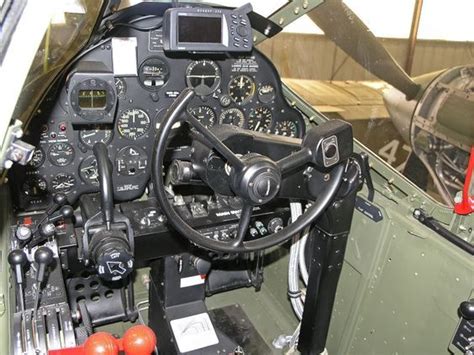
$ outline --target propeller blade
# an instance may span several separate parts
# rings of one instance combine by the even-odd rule
[[[383,46],[374,35],[349,7],[340,0],[327,0],[307,14],[324,32],[324,34],[352,58],[372,74],[385,81],[405,94],[408,100],[415,98],[420,88],[405,72]]]

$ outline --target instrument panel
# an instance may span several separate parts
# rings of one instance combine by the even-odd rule
[[[272,63],[256,49],[246,56],[194,57],[170,57],[165,54],[160,43],[161,29],[146,33],[124,28],[122,36],[137,38],[137,62],[136,75],[113,75],[113,46],[103,46],[95,49],[80,59],[71,73],[88,63],[100,63],[106,72],[95,81],[93,74],[71,74],[72,78],[65,82],[56,95],[47,98],[26,133],[26,139],[37,147],[33,158],[26,168],[18,167],[13,172],[19,187],[19,206],[26,209],[40,207],[47,204],[51,193],[64,192],[73,203],[81,194],[98,191],[98,179],[97,164],[92,149],[95,143],[101,142],[107,145],[110,159],[113,164],[113,179],[115,199],[119,201],[132,200],[142,195],[150,179],[151,159],[155,134],[168,107],[185,87],[193,87],[196,95],[187,108],[188,114],[193,116],[209,129],[216,125],[228,124],[265,133],[300,138],[305,134],[305,122],[301,113],[289,105],[282,93],[281,80]],[[94,114],[103,110],[109,110],[105,116],[109,117],[113,106],[113,121],[96,119]],[[76,113],[81,113],[87,120],[80,121]]]

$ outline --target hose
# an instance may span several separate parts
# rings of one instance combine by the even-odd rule
[[[295,235],[293,238],[291,247],[290,248],[289,269],[288,274],[288,293],[292,307],[295,313],[299,320],[303,319],[302,318],[303,310],[304,306],[301,297],[301,292],[299,286],[299,269],[298,262],[299,256],[300,240],[299,235]],[[301,203],[291,202],[290,206],[292,222],[295,222],[302,214],[302,208]]]

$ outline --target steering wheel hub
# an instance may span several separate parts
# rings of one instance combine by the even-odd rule
[[[249,153],[241,158],[243,164],[243,168],[233,170],[232,188],[235,194],[245,199],[248,204],[257,205],[268,203],[278,194],[281,183],[281,175],[280,170],[276,164],[270,159],[262,155],[254,153]]]

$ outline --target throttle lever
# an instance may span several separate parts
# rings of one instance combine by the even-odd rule
[[[99,180],[101,195],[101,204],[103,213],[102,216],[107,230],[111,230],[111,225],[114,220],[114,204],[113,193],[112,170],[112,164],[108,156],[107,146],[103,143],[99,142],[93,146],[93,152],[97,161],[97,165]]]

